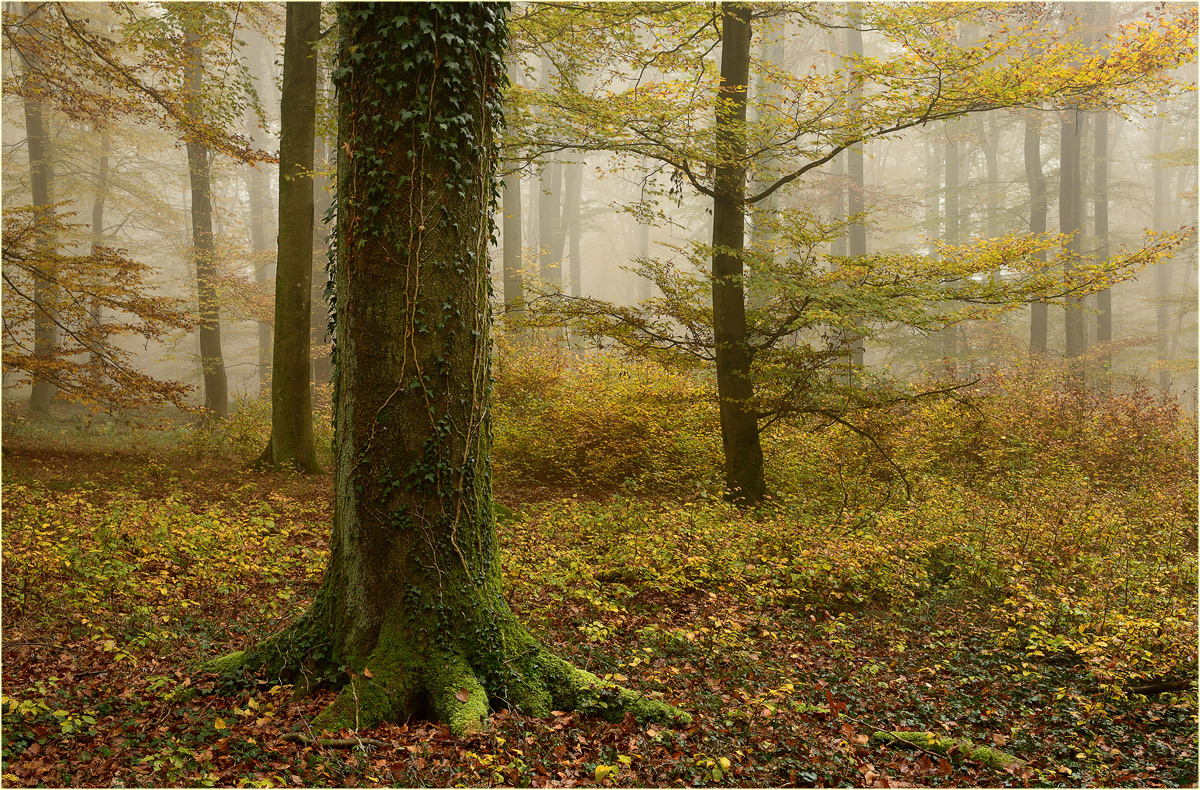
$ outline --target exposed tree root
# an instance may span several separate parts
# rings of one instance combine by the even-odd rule
[[[293,626],[250,651],[228,654],[207,663],[200,669],[227,674],[243,668],[294,681],[300,693],[320,685],[341,685],[337,698],[312,721],[315,729],[331,732],[366,729],[385,721],[404,721],[414,718],[428,718],[445,723],[454,734],[478,732],[485,728],[489,711],[506,707],[536,717],[548,716],[552,710],[576,710],[584,714],[618,722],[631,711],[640,722],[690,723],[690,715],[666,703],[652,700],[579,669],[541,647],[514,619],[502,626],[501,651],[469,650],[457,645],[430,644],[403,629],[383,626],[373,651],[349,673],[337,673],[336,660],[316,661],[312,611]]]

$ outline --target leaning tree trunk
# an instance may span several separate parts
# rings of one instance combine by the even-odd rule
[[[228,412],[228,387],[221,346],[217,268],[212,222],[211,182],[208,150],[202,141],[201,125],[203,112],[201,91],[202,69],[200,32],[203,9],[199,7],[185,7],[182,12],[187,15],[184,48],[184,80],[185,108],[190,126],[185,135],[191,190],[191,215],[199,313],[198,334],[204,384],[205,406],[211,416],[224,419]]]
[[[715,126],[719,162],[715,170],[715,194],[713,206],[713,239],[712,280],[716,378],[725,463],[725,477],[729,496],[738,503],[757,504],[765,495],[762,451],[757,416],[752,405],[753,385],[743,282],[745,238],[745,130],[750,52],[750,8],[744,4],[723,4],[721,70]]]
[[[280,139],[278,251],[275,287],[275,325],[272,360],[272,432],[258,464],[276,468],[289,465],[308,473],[322,473],[315,454],[312,425],[312,393],[310,385],[312,243],[314,219],[313,177],[317,76],[316,42],[319,36],[321,5],[317,3],[291,3],[287,4]]]
[[[338,228],[335,418],[336,500],[330,561],[313,605],[301,620],[247,655],[234,654],[211,664],[214,669],[247,665],[294,677],[307,669],[344,688],[315,722],[321,729],[359,728],[427,712],[459,733],[480,730],[491,707],[512,707],[535,716],[570,707],[619,719],[628,710],[645,719],[686,718],[686,714],[601,681],[546,651],[515,618],[502,594],[490,474],[490,334],[488,250],[502,78],[503,8],[493,4],[340,4]]]

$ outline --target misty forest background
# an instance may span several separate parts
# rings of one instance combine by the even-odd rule
[[[459,736],[422,719],[376,726],[334,746],[280,739],[318,712],[333,692],[297,697],[269,679],[246,689],[194,669],[205,658],[256,643],[305,611],[325,569],[332,513],[331,374],[327,276],[337,171],[336,18],[326,7],[319,26],[311,240],[310,392],[314,461],[301,471],[271,468],[272,406],[284,5],[6,3],[3,18],[3,782],[22,786],[853,785],[1177,786],[1196,783],[1197,199],[1196,6],[1138,3],[753,6],[744,148],[732,154],[713,120],[722,53],[720,8],[704,4],[518,5],[510,10],[506,117],[491,252],[495,320],[492,463],[506,598],[534,634],[576,665],[694,714],[686,727],[496,711],[485,734]],[[717,396],[728,313],[712,304],[728,162],[737,157],[748,206],[738,274],[751,422],[759,460],[728,436],[732,415]],[[1025,35],[1032,42],[1023,84],[1001,84],[1022,62],[992,63],[980,54]],[[904,98],[933,82],[945,90],[945,115]],[[1108,52],[1129,56],[1127,72],[1088,80]],[[1054,88],[1051,55],[1084,77]],[[195,196],[211,209],[204,234]]]

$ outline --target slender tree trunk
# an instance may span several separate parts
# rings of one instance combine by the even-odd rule
[[[932,259],[937,259],[939,255],[936,241],[940,238],[941,212],[940,202],[942,153],[936,140],[930,139],[926,150],[925,191],[925,218],[924,227],[927,240],[927,255]]]
[[[266,221],[268,210],[268,188],[265,182],[267,176],[257,166],[245,166],[245,178],[248,196],[248,204],[251,245],[251,252],[256,253],[255,280],[258,288],[267,293],[271,280],[271,265],[264,259],[270,248],[267,240]],[[261,394],[267,394],[270,386],[272,335],[273,331],[272,324],[267,321],[259,321],[257,325],[259,390]],[[254,141],[258,146],[261,141]]]
[[[848,204],[848,211],[852,217],[865,211],[864,144],[860,142],[847,149],[847,162],[850,180]],[[865,256],[867,252],[866,227],[861,218],[850,223],[848,230],[848,253],[851,258]],[[863,41],[861,31],[855,26],[859,15],[853,4],[847,4],[847,15],[850,25],[847,29],[847,49],[850,56],[863,56]],[[851,380],[853,379],[853,370],[861,369],[864,363],[865,351],[864,341],[858,331],[851,331],[849,339],[852,365]]]
[[[31,200],[45,219],[44,229],[54,220],[53,189],[54,174],[49,149],[49,138],[44,123],[42,103],[38,99],[26,98],[24,102],[28,156],[31,179]],[[47,360],[54,355],[57,347],[57,328],[54,316],[54,305],[57,301],[56,287],[35,267],[34,288],[34,357],[40,360]],[[32,381],[32,389],[29,403],[31,410],[38,412],[49,411],[57,390],[53,382],[35,374]],[[50,232],[43,232],[42,247],[48,255],[53,254],[55,242]],[[36,73],[39,65],[32,52],[25,68]],[[33,9],[27,2],[23,7],[28,16],[41,9]]]
[[[1102,263],[1106,262],[1109,256],[1108,177],[1108,114],[1105,112],[1095,113],[1094,150],[1094,228],[1097,250],[1096,254],[1097,262]],[[1112,342],[1112,290],[1106,288],[1096,294],[1098,314],[1096,339],[1099,344]],[[1111,351],[1106,351],[1104,364],[1106,369],[1111,369]]]
[[[1028,186],[1030,194],[1030,233],[1046,233],[1047,225],[1048,205],[1045,180],[1042,169],[1040,145],[1040,134],[1036,118],[1025,121],[1024,148],[1024,161]],[[1031,307],[1030,351],[1035,353],[1046,354],[1048,349],[1048,305],[1043,302],[1035,302]],[[1040,260],[1045,261],[1045,253],[1039,253]]]
[[[565,165],[564,184],[565,200],[563,210],[564,235],[569,241],[567,246],[570,265],[570,295],[577,297],[581,296],[582,270],[580,234],[582,227],[580,212],[583,167],[581,163]]]
[[[1059,199],[1060,233],[1071,235],[1065,250],[1072,256],[1078,256],[1081,251],[1083,227],[1080,115],[1078,110],[1067,110],[1061,126],[1061,169]],[[1075,297],[1068,297],[1065,304],[1065,356],[1070,360],[1086,352],[1086,339],[1084,323],[1083,300]],[[1068,271],[1076,265],[1068,261]]]
[[[832,194],[830,202],[832,206],[831,219],[834,223],[840,223],[846,220],[846,205],[845,168],[842,155],[837,155],[829,162],[830,181],[832,185]],[[845,233],[840,233],[830,242],[830,255],[836,258],[847,256],[847,238]]]
[[[490,707],[508,707],[536,717],[571,708],[620,720],[627,711],[644,720],[689,720],[685,713],[602,682],[545,650],[516,619],[502,593],[490,474],[490,334],[488,253],[494,171],[494,130],[501,109],[499,36],[503,35],[503,8],[493,4],[381,4],[340,5],[338,256],[337,270],[336,497],[331,552],[324,580],[307,615],[256,649],[209,664],[218,670],[250,665],[276,676],[310,670],[344,687],[335,701],[313,721],[318,729],[362,728],[431,713],[458,734],[482,730]],[[426,123],[436,124],[447,146],[427,146]],[[436,46],[440,57],[413,61],[411,52],[432,52]],[[377,152],[370,159],[353,155],[362,150]]]
[[[310,372],[311,313],[314,215],[313,178],[317,77],[316,43],[319,36],[321,5],[317,3],[289,3],[286,7],[286,23],[280,142],[278,248],[275,296],[275,326],[272,361],[272,432],[259,463],[271,467],[293,466],[307,473],[321,473],[313,442]]]
[[[255,259],[255,276],[256,286],[264,296],[271,292],[273,262],[269,253],[272,249],[269,239],[270,203],[269,175],[258,165],[247,165],[242,168],[247,188],[251,250]],[[261,98],[268,106],[272,103],[274,81],[272,77],[268,44],[260,35],[250,35],[248,60],[253,64],[254,81]],[[273,327],[271,321],[258,321],[257,326],[257,338],[258,344],[257,365],[260,395],[266,395],[269,391],[271,376],[272,343]],[[247,107],[243,115],[245,130],[255,148],[264,149],[269,143],[251,107]]]
[[[539,179],[541,189],[538,196],[538,234],[540,278],[543,284],[555,289],[561,289],[563,282],[561,263],[561,243],[559,239],[561,167],[553,155],[549,155]],[[549,90],[551,86],[550,74],[553,66],[549,58],[543,56],[541,60],[542,84],[544,89]]]
[[[738,3],[722,4],[722,41],[719,98],[716,120],[716,143],[722,157],[715,170],[715,196],[713,207],[713,313],[717,385],[728,494],[735,502],[753,505],[765,496],[762,453],[757,417],[753,407],[753,385],[743,282],[744,264],[745,130],[751,32],[749,6]]]
[[[639,222],[637,226],[638,237],[638,257],[645,259],[650,256],[650,224]],[[642,301],[651,298],[653,282],[650,278],[641,275],[637,282],[637,300]]]
[[[955,245],[962,243],[960,205],[960,181],[962,168],[959,155],[960,143],[954,136],[958,122],[948,122],[945,146],[945,190],[944,194],[945,208],[945,240],[948,244]],[[942,330],[940,334],[942,358],[947,371],[955,373],[958,353],[957,339],[958,327],[951,326]]]
[[[109,178],[109,156],[111,141],[108,132],[100,132],[100,152],[98,160],[97,175],[91,215],[91,246],[93,255],[97,254],[104,245],[104,218]],[[103,321],[103,304],[97,296],[93,296],[90,306],[90,320],[93,328],[98,328]],[[90,355],[90,362],[98,371],[103,363],[99,353],[93,349]]]
[[[208,150],[201,140],[198,130],[194,128],[186,132],[185,141],[188,159],[191,191],[191,215],[194,257],[197,280],[200,358],[204,381],[205,406],[210,416],[223,419],[228,414],[228,388],[221,346],[217,281],[217,265],[212,225],[211,183]],[[186,29],[184,48],[184,87],[186,111],[191,124],[199,124],[203,116],[201,85],[203,70],[201,55],[201,32],[203,8],[199,6],[185,7],[180,12],[185,15]]]
[[[1169,301],[1171,294],[1171,267],[1169,259],[1160,262],[1155,266],[1157,291],[1156,310],[1156,355],[1161,366],[1158,374],[1159,388],[1164,394],[1170,392],[1172,383],[1171,371],[1165,366],[1169,356]],[[1152,224],[1155,231],[1165,230],[1168,198],[1167,171],[1163,164],[1155,159],[1153,182]],[[1164,103],[1158,103],[1158,116],[1152,142],[1152,154],[1156,156],[1162,153],[1164,147],[1165,125],[1164,114],[1166,110]]]
[[[504,177],[503,207],[503,284],[504,307],[506,315],[519,316],[523,311],[523,294],[522,253],[523,249],[521,183],[520,174],[514,171]]]

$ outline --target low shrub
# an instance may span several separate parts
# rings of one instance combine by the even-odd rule
[[[721,464],[720,435],[714,398],[709,388],[693,377],[666,370],[650,362],[624,360],[604,353],[576,354],[547,345],[520,346],[502,341],[494,369],[495,389],[493,462],[496,479],[506,486],[570,486],[574,488],[679,493],[711,488],[720,477]]]

